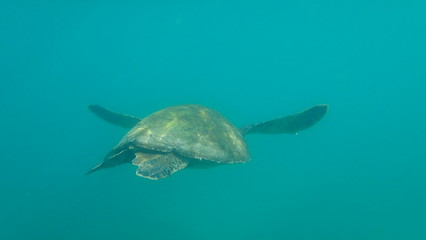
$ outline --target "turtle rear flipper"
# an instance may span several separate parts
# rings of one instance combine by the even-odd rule
[[[241,128],[240,130],[242,134],[258,133],[269,134],[296,133],[303,130],[307,129],[315,124],[327,113],[328,109],[328,105],[318,105],[310,108],[302,112],[292,115],[272,120],[254,124]]]
[[[138,166],[136,173],[139,176],[150,179],[155,180],[161,179],[167,177],[176,172],[188,166],[188,162],[176,155],[172,153],[164,154],[157,154],[150,156],[143,155],[136,153],[136,158],[132,162],[133,164]]]
[[[98,105],[89,105],[88,107],[90,110],[92,112],[100,118],[110,123],[126,128],[131,128],[135,126],[141,119],[136,117],[124,114],[121,114],[113,112],[105,108]]]

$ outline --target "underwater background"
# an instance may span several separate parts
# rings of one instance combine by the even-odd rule
[[[1,132],[0,217],[0,238],[13,240],[150,239],[305,239],[319,240],[386,239],[426,239],[426,0],[300,1],[251,1],[220,0],[202,1],[180,0],[135,1],[118,0],[60,1],[47,0],[33,1],[16,0],[0,2],[0,128]],[[330,111],[317,125],[296,135],[249,135],[246,139],[253,159],[248,163],[224,166],[210,169],[184,169],[163,180],[155,181],[137,177],[134,165],[123,165],[85,176],[86,171],[101,162],[106,153],[118,143],[127,130],[102,121],[87,110],[87,104],[99,104],[115,111],[142,117],[168,106],[187,103],[195,103],[214,108],[238,126],[259,122],[295,113],[317,104],[329,104]]]

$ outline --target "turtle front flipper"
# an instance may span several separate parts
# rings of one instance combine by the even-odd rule
[[[86,174],[89,174],[102,169],[109,168],[126,163],[130,163],[133,158],[135,157],[135,153],[131,149],[126,146],[118,148],[116,148],[111,151],[104,159],[105,160],[87,172]]]
[[[183,159],[183,158],[172,153],[162,154],[155,154],[135,153],[136,157],[132,162],[133,164],[138,166],[136,173],[138,176],[154,180],[165,178],[178,171],[188,166],[188,162]]]
[[[141,119],[136,117],[124,114],[121,114],[113,112],[105,108],[98,105],[90,105],[88,106],[89,110],[99,117],[104,120],[115,125],[117,125],[126,128],[131,128],[135,126]]]
[[[293,134],[306,129],[314,125],[327,113],[328,109],[328,105],[323,104],[312,107],[302,112],[292,115],[272,120],[254,124],[241,128],[240,130],[242,134],[258,133],[269,134],[274,134],[293,133]]]

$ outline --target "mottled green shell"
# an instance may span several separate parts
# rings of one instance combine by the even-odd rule
[[[243,137],[239,130],[219,113],[209,108],[199,105],[179,105],[166,108],[154,113],[140,121],[123,139],[120,144],[130,144],[141,148],[164,152],[174,152],[183,156],[196,159],[213,161],[219,163],[230,163],[245,162],[249,160],[249,154]]]

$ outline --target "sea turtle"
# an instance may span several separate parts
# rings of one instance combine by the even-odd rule
[[[112,167],[125,163],[131,163],[139,167],[135,173],[139,176],[155,180],[167,177],[175,172],[188,167],[207,167],[221,164],[242,163],[251,160],[243,135],[254,133],[278,134],[283,133],[296,133],[312,126],[320,120],[326,113],[328,109],[328,105],[318,105],[296,114],[246,126],[238,129],[217,111],[200,105],[188,104],[168,107],[152,114],[143,119],[123,114],[115,113],[98,105],[89,105],[89,109],[99,117],[111,123],[131,129],[123,138],[116,147],[109,152],[101,163],[87,173],[91,173],[100,169]]]

